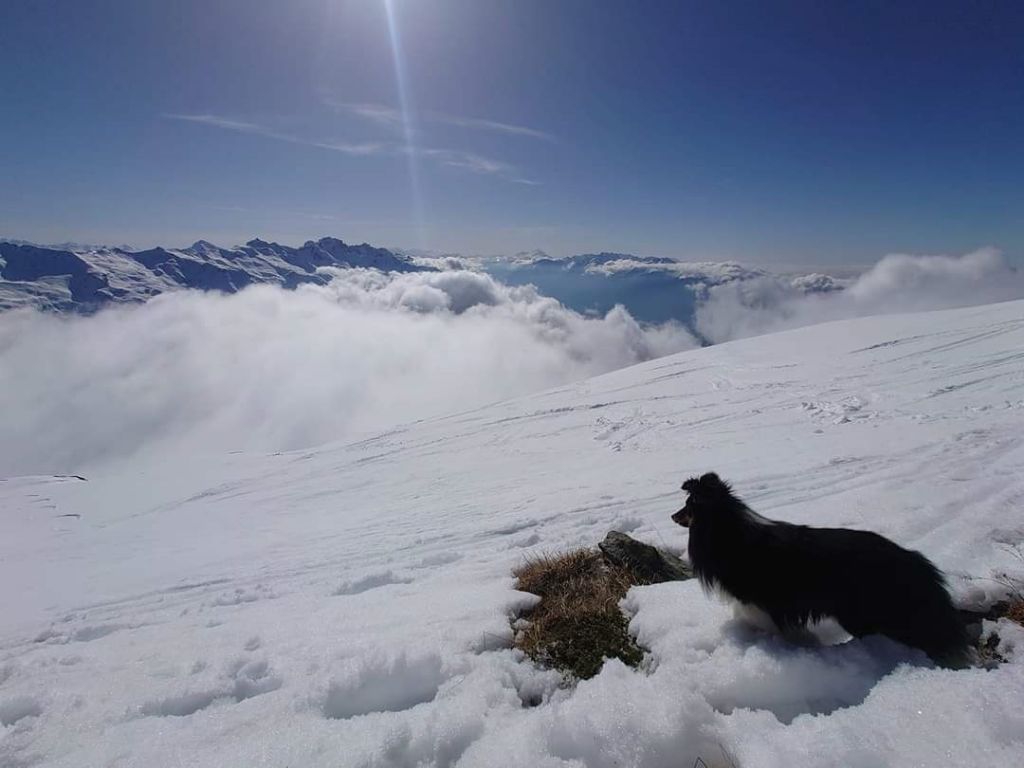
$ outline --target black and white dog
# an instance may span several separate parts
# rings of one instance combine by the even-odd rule
[[[688,553],[696,575],[706,588],[719,588],[741,603],[758,608],[768,614],[781,631],[788,631],[829,616],[856,638],[877,633],[922,650],[940,665],[962,666],[968,659],[966,634],[940,572],[923,554],[905,549],[873,532],[830,528],[816,528],[766,519],[749,509],[714,472],[687,480],[681,488],[690,494],[684,507],[671,516],[674,522],[689,529]]]

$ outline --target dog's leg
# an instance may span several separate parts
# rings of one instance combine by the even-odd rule
[[[845,615],[835,617],[839,624],[852,636],[857,639],[879,633],[878,628],[866,620],[862,617],[850,614],[843,614]]]
[[[820,639],[810,630],[804,626],[794,626],[783,623],[781,617],[775,618],[771,614],[756,606],[735,601],[733,606],[735,619],[768,634],[781,636],[794,645],[810,647],[822,645]]]
[[[755,605],[734,601],[733,606],[734,617],[738,620],[768,633],[775,634],[781,634],[782,630],[779,624],[765,611]]]

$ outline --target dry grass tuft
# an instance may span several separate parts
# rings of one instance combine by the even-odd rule
[[[1007,599],[996,603],[981,618],[996,620],[1004,618],[1024,626],[1024,579],[1007,571],[996,572],[992,577],[972,577],[976,579],[994,582],[1002,587],[1007,594]],[[1000,637],[995,631],[978,640],[976,647],[979,663],[987,669],[1008,661],[999,653]],[[1024,566],[1024,544],[1000,544],[1000,548],[1007,552]]]
[[[513,573],[517,578],[517,589],[544,597],[557,592],[564,592],[568,582],[591,578],[596,569],[601,566],[601,559],[596,551],[581,548],[557,554],[546,553],[529,557]]]
[[[575,679],[586,679],[597,674],[606,658],[618,658],[630,666],[637,666],[644,655],[628,632],[628,623],[617,605],[631,586],[641,583],[629,569],[608,565],[597,551],[586,549],[577,549],[558,554],[545,554],[531,558],[514,571],[517,589],[539,595],[542,601],[517,618],[525,619],[529,625],[516,632],[515,645],[536,662],[556,668]]]
[[[1009,604],[1005,617],[1010,620],[1024,627],[1024,600],[1018,599]]]

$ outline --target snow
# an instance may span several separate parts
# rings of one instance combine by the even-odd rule
[[[614,525],[656,545],[683,551],[687,532],[669,522],[684,477],[713,468],[760,513],[794,522],[869,528],[925,553],[947,572],[960,601],[980,603],[999,595],[991,573],[1021,566],[1001,545],[1024,542],[1024,301],[975,308],[840,321],[681,353],[539,394],[404,426],[358,441],[284,453],[214,453],[202,446],[80,464],[77,477],[27,476],[1,480],[0,599],[0,765],[5,766],[693,766],[844,766],[1021,765],[1024,761],[1024,631],[1002,620],[997,626],[1009,662],[993,670],[937,670],[919,653],[879,637],[846,642],[836,627],[821,629],[826,644],[796,644],[762,631],[691,581],[633,588],[623,602],[633,632],[650,653],[639,671],[609,661],[598,676],[569,689],[510,650],[509,616],[536,599],[514,590],[511,569],[530,553],[594,544]]]
[[[157,295],[186,288],[233,293],[252,284],[263,283],[293,288],[301,284],[327,282],[328,278],[316,272],[319,267],[348,268],[371,268],[387,272],[405,273],[433,270],[387,250],[365,244],[350,245],[337,238],[326,237],[295,248],[256,239],[229,249],[201,240],[184,249],[167,249],[160,247],[147,250],[66,244],[62,246],[37,246],[22,241],[0,240],[0,310],[30,307],[57,312],[91,312],[110,303],[139,303]]]

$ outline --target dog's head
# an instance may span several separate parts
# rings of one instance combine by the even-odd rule
[[[682,490],[686,491],[689,495],[684,507],[672,515],[672,520],[680,526],[689,527],[697,517],[720,502],[731,498],[731,490],[728,484],[721,480],[718,475],[712,472],[685,481],[682,486]]]

